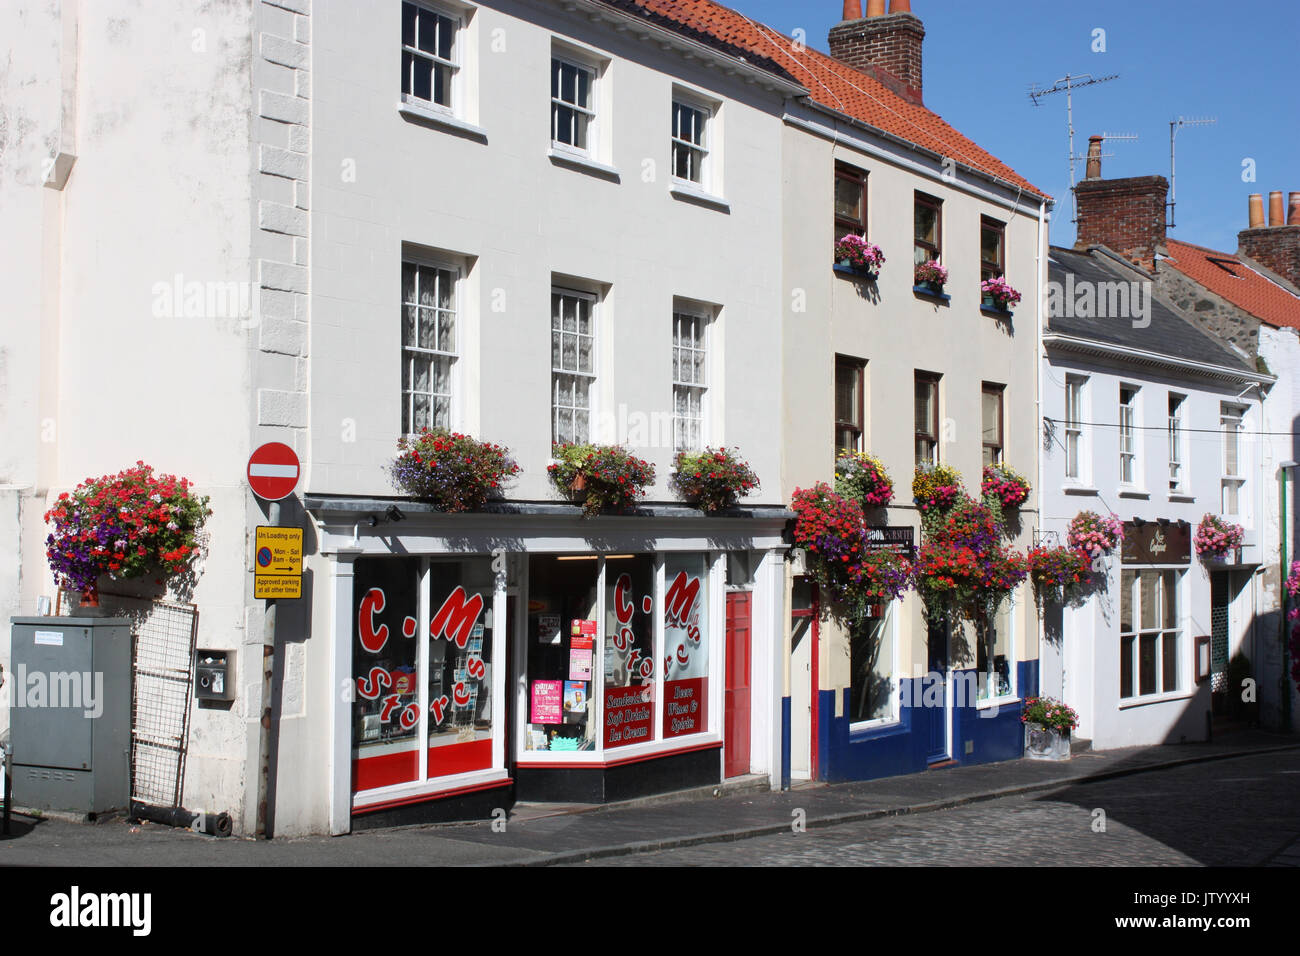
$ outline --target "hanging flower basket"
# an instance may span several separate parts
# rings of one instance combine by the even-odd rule
[[[881,461],[870,454],[858,452],[846,452],[838,456],[835,467],[835,491],[843,497],[856,501],[865,509],[887,507],[893,499],[893,483]]]
[[[192,494],[190,481],[171,475],[154,475],[152,467],[141,461],[114,475],[85,480],[70,493],[62,493],[43,518],[55,528],[47,537],[47,561],[61,587],[81,595],[83,607],[97,607],[101,577],[116,581],[154,576],[164,589],[168,581],[187,572],[198,551],[198,533],[211,513],[208,497]]]
[[[1197,554],[1206,560],[1220,560],[1241,547],[1244,536],[1244,528],[1212,514],[1205,514],[1197,527],[1194,539],[1194,543]]]
[[[455,513],[481,510],[489,500],[502,497],[505,485],[520,469],[505,447],[477,440],[469,436],[440,429],[432,430],[424,429],[417,438],[398,440],[399,454],[389,467],[390,477],[395,487],[411,497],[431,502],[443,511]]]
[[[923,518],[926,539],[918,557],[914,573],[914,585],[930,617],[952,621],[959,619],[987,619],[1012,590],[1025,579],[1027,572],[1026,558],[1004,545],[1005,529],[991,508],[962,494],[957,503],[945,514]]]
[[[1031,488],[1027,480],[1017,472],[1002,464],[986,465],[983,470],[981,490],[983,496],[994,498],[998,501],[1003,509],[1017,509],[1028,500]]]
[[[655,469],[652,464],[631,454],[620,446],[581,444],[555,444],[552,452],[555,462],[548,467],[548,474],[556,491],[582,505],[584,516],[593,517],[606,510],[623,510],[632,506],[655,481]]]
[[[955,505],[963,492],[960,473],[945,464],[926,467],[919,467],[915,470],[912,488],[914,502],[923,514],[945,512]]]
[[[835,243],[834,260],[839,265],[871,279],[877,278],[881,267],[885,261],[885,257],[880,247],[867,241],[865,236],[852,234],[845,236]]]
[[[759,486],[759,479],[747,462],[726,448],[715,449],[708,448],[699,452],[681,452],[676,455],[673,472],[668,485],[682,498],[697,505],[703,512],[712,513],[733,507],[741,497],[748,495]]]
[[[1091,583],[1091,560],[1087,552],[1059,546],[1032,548],[1028,554],[1028,571],[1037,596],[1042,603],[1067,603],[1082,594]]]
[[[1072,520],[1068,530],[1067,543],[1070,548],[1084,552],[1092,560],[1108,555],[1122,543],[1124,536],[1123,524],[1116,515],[1111,514],[1104,517],[1093,511],[1082,511]]]

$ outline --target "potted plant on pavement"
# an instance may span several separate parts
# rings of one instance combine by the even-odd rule
[[[1070,756],[1070,746],[1071,732],[1078,727],[1078,717],[1075,711],[1058,700],[1048,697],[1030,697],[1024,701],[1021,720],[1025,727],[1025,756],[1031,759],[1054,760],[1068,760]]]
[[[548,466],[548,473],[553,485],[561,494],[582,505],[584,517],[593,517],[605,510],[622,510],[632,506],[655,480],[655,469],[652,464],[631,454],[620,446],[584,444],[555,444],[552,452],[555,462]]]

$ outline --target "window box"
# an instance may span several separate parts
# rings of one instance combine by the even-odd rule
[[[915,294],[940,301],[946,303],[951,300],[951,296],[943,292],[943,285],[936,283],[923,283],[914,286],[913,290]]]
[[[872,282],[878,281],[878,271],[869,267],[861,266],[855,266],[847,259],[841,259],[833,267],[833,272]]]

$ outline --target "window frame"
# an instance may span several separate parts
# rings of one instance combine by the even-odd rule
[[[598,64],[581,57],[568,49],[553,46],[551,52],[550,78],[554,88],[560,92],[550,94],[550,144],[552,149],[566,152],[592,159],[598,156],[601,132],[600,125],[600,96],[599,85],[601,69]],[[564,108],[587,117],[583,145],[569,144],[557,138],[559,110]],[[562,70],[566,67],[587,75],[588,102],[585,106],[562,99],[563,79]],[[557,83],[557,70],[562,71]],[[575,79],[575,96],[578,85]]]
[[[836,161],[835,166],[832,201],[834,241],[837,242],[846,235],[852,234],[866,237],[868,233],[867,225],[868,219],[868,195],[867,190],[868,172],[841,161]],[[856,220],[839,215],[838,206],[838,186],[841,181],[851,182],[860,189],[859,216]]]
[[[1231,402],[1220,402],[1220,419],[1221,451],[1220,459],[1221,513],[1226,518],[1235,518],[1245,525],[1247,514],[1245,490],[1247,481],[1248,465],[1246,461],[1246,447],[1243,438],[1249,407]],[[1228,466],[1230,437],[1236,463],[1236,471],[1230,471]],[[1228,506],[1230,493],[1236,507],[1230,510]],[[1228,426],[1235,421],[1235,426],[1230,432]]]
[[[1125,630],[1121,611],[1118,654],[1116,662],[1120,667],[1117,683],[1118,706],[1123,707],[1186,694],[1189,683],[1184,672],[1188,658],[1184,641],[1186,569],[1179,567],[1157,567],[1121,568],[1121,608],[1124,588],[1128,588],[1131,615],[1130,630]],[[1158,615],[1163,615],[1166,605],[1167,575],[1174,575],[1174,606],[1172,623],[1158,618],[1156,627],[1142,627],[1142,573],[1157,574],[1157,590],[1154,598]],[[1143,638],[1153,636],[1157,639],[1155,658],[1155,690],[1147,693],[1141,692],[1141,655]],[[1166,641],[1170,637],[1174,643],[1172,667],[1175,686],[1166,687]],[[1130,694],[1124,695],[1124,656],[1128,654]],[[1131,646],[1126,650],[1126,645],[1131,639]]]
[[[866,424],[865,377],[866,361],[848,356],[835,354],[834,386],[836,395],[833,409],[834,425],[834,452],[837,460],[842,451],[862,452],[866,450]],[[838,394],[841,371],[846,371],[855,377],[856,405],[856,422],[839,418],[839,409]],[[853,448],[846,448],[839,443],[839,436],[844,431],[852,431],[856,433],[856,442]]]
[[[461,73],[463,69],[461,43],[466,26],[463,12],[446,6],[421,0],[402,0],[400,14],[404,31],[406,8],[427,12],[450,22],[452,31],[451,55],[449,59],[418,49],[418,19],[417,24],[417,46],[408,47],[399,30],[400,51],[404,61],[406,56],[432,61],[434,72],[441,66],[449,71],[446,82],[448,103],[443,104],[432,98],[426,99],[414,94],[414,62],[409,73],[404,62],[402,86],[410,85],[410,93],[405,89],[401,89],[401,99],[404,104],[410,104],[454,116],[459,114],[461,103]],[[431,95],[436,91],[436,82],[431,71],[430,90]]]
[[[975,625],[976,651],[976,709],[991,708],[1019,699],[1018,675],[1016,641],[1017,632],[1018,602],[1014,590],[1000,603],[992,621]],[[1005,609],[1006,614],[1007,641],[1008,689],[1005,694],[989,693],[987,697],[983,696],[982,688],[990,688],[989,676],[996,673],[997,617]],[[978,662],[981,652],[986,656],[986,670],[980,670]],[[987,642],[990,628],[993,634],[992,642]]]
[[[716,192],[713,185],[714,123],[717,111],[714,105],[704,101],[680,87],[673,87],[670,103],[670,168],[673,182],[687,188],[709,193]],[[699,113],[702,117],[700,130],[701,142],[696,143],[678,136],[677,119],[678,107]],[[700,154],[699,162],[698,179],[679,176],[677,170],[678,148]]]
[[[1141,387],[1125,383],[1119,383],[1118,425],[1120,465],[1119,474],[1119,482],[1121,486],[1133,488],[1142,488],[1142,480],[1140,429],[1138,424],[1140,417]],[[1124,392],[1131,392],[1131,402],[1124,402]],[[1127,461],[1129,476],[1125,478],[1125,465]]]
[[[573,442],[581,444],[592,441],[593,421],[598,405],[598,388],[600,367],[598,317],[599,297],[594,293],[552,282],[551,291],[551,343],[550,409],[552,424],[552,444],[560,444],[557,417],[562,407],[557,400],[557,389],[558,377],[584,378],[588,381],[587,394],[587,404],[585,409],[576,404],[576,382],[574,391],[575,405],[566,407],[572,416]],[[589,310],[588,322],[590,331],[591,372],[583,372],[579,369],[556,368],[555,361],[554,335],[561,334],[560,360],[563,364],[563,335],[572,334],[582,338],[581,332],[567,333],[563,328],[562,306],[558,319],[561,327],[557,327],[556,296],[571,297],[586,302]],[[584,410],[587,414],[587,429],[584,437],[577,434],[577,413]],[[580,349],[575,348],[575,357],[581,354]]]
[[[980,243],[979,248],[981,277],[981,282],[991,278],[1005,277],[1006,273],[1005,234],[1006,224],[990,217],[982,215],[980,225]],[[998,239],[997,261],[984,260],[984,234],[986,230],[996,232]]]
[[[845,631],[850,647],[849,703],[850,712],[846,714],[849,720],[850,733],[898,723],[900,719],[901,688],[899,655],[900,643],[899,637],[901,609],[901,602],[897,600],[883,603],[883,615],[878,618],[864,618],[853,622],[852,627],[860,627],[871,622],[878,621],[882,632],[881,643],[888,642],[890,655],[889,694],[887,713],[883,716],[856,720],[851,711],[854,681],[857,676],[852,666],[852,628]],[[801,617],[801,612],[792,610],[791,618]],[[900,605],[897,614],[895,605]]]
[[[914,424],[915,436],[914,451],[917,465],[933,466],[942,462],[940,434],[940,404],[942,375],[918,370],[914,372]],[[923,432],[916,427],[915,402],[917,388],[924,383],[933,386],[933,400],[929,425],[932,429],[932,433]],[[922,441],[932,442],[933,447],[930,459],[923,461],[919,454],[919,446]]]
[[[943,232],[943,199],[919,191],[914,191],[914,266],[931,260],[942,264]],[[933,209],[935,214],[935,240],[934,244],[922,240],[916,233],[916,211],[922,206]],[[930,253],[924,258],[918,260],[915,255],[923,249]]]
[[[1167,396],[1169,409],[1167,431],[1169,459],[1169,495],[1186,495],[1189,488],[1187,442],[1188,437],[1185,423],[1188,395],[1170,391]]]
[[[459,264],[441,257],[425,255],[406,250],[401,258],[402,271],[409,265],[416,269],[416,302],[408,303],[399,277],[400,319],[402,326],[401,356],[404,372],[409,368],[411,374],[402,376],[401,391],[404,421],[413,427],[408,431],[404,429],[400,432],[409,438],[420,435],[420,428],[415,421],[415,398],[417,394],[428,394],[429,400],[429,429],[438,428],[434,411],[436,398],[447,398],[447,422],[444,427],[452,431],[458,426],[460,410],[460,377],[461,357],[460,345],[465,331],[462,311],[464,270]],[[407,343],[405,333],[406,309],[413,305],[418,310],[414,330],[415,341],[419,341],[421,309],[432,309],[436,319],[439,312],[450,311],[453,317],[452,332],[454,350],[430,349]],[[415,369],[407,363],[413,361],[416,354],[448,359],[447,377],[449,393],[445,396],[435,391],[419,393],[414,389]],[[422,270],[451,273],[453,309],[443,310],[436,305],[423,307],[419,303],[420,275]],[[432,364],[428,383],[433,388]]]
[[[702,451],[710,441],[709,428],[712,379],[710,364],[712,313],[703,307],[675,301],[672,312],[672,362],[679,370],[683,367],[679,353],[703,353],[702,373],[704,382],[689,382],[682,380],[678,372],[672,374],[672,414],[674,453],[682,451]],[[679,417],[677,397],[680,390],[698,393],[698,419]],[[699,323],[700,335],[689,345],[683,346],[680,339],[679,324],[680,319],[690,319]],[[680,424],[689,421],[698,421],[699,440],[697,445],[683,444],[679,437],[681,433]]]
[[[1065,384],[1065,477],[1069,482],[1084,483],[1090,480],[1087,453],[1087,431],[1085,427],[1086,411],[1090,377],[1067,373]],[[1075,469],[1071,473],[1071,439],[1074,439]],[[1077,387],[1076,399],[1071,398],[1071,386]]]
[[[1005,461],[1005,396],[1006,386],[997,383],[983,382],[981,388],[981,431],[982,449],[986,451],[991,448],[996,450],[991,461],[985,464],[1002,465]],[[985,423],[983,419],[984,407],[984,398],[988,395],[997,395],[997,443],[991,443],[984,438]]]

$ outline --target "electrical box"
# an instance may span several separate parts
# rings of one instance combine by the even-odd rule
[[[224,650],[198,649],[196,653],[195,676],[195,696],[197,700],[216,701],[233,701],[235,697],[234,651]]]
[[[72,617],[11,618],[10,742],[12,785],[15,805],[94,814],[128,808],[130,793],[132,682],[132,640],[129,621],[124,618]]]

